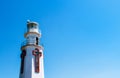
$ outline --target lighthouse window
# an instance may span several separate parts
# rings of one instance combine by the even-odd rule
[[[37,26],[34,26],[35,29],[37,29]]]
[[[33,28],[36,29],[38,27],[36,26],[32,26],[29,28]]]
[[[34,28],[34,26],[31,26],[31,28]]]

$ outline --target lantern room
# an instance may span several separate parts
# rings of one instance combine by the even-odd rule
[[[32,22],[28,21],[27,24],[27,32],[35,32],[39,33],[38,23],[36,22]]]

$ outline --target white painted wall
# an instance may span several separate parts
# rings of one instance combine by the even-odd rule
[[[40,72],[38,73],[35,72],[35,66],[34,65],[35,57],[36,56],[32,55],[32,51],[35,50],[36,47],[34,46],[27,46],[26,49],[26,54],[24,62],[25,62],[24,65],[24,70],[23,74],[20,74],[20,78],[44,78],[44,72],[43,59],[43,52],[41,48],[40,51],[42,52],[42,56],[39,58],[40,60],[39,59],[40,63],[39,61],[40,65],[39,63],[40,67]]]
[[[39,33],[39,30],[34,28],[32,28],[28,30],[30,31],[28,32],[35,32]]]

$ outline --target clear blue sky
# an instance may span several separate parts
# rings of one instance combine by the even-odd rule
[[[41,43],[44,44],[45,70],[45,78],[120,78],[120,1],[118,0],[1,0],[0,3],[0,38],[0,78],[19,78],[20,60],[20,56],[21,50],[20,52],[21,43],[25,40],[23,36],[26,26],[26,21],[29,19],[36,22],[40,23],[40,27],[42,32],[42,36]]]

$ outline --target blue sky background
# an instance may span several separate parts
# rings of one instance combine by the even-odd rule
[[[42,31],[42,36],[41,43],[44,44],[45,68],[45,78],[120,78],[120,1],[118,0],[1,0],[0,3],[0,38],[0,45],[1,49],[0,54],[0,78],[19,78],[20,60],[20,56],[21,50],[20,52],[21,43],[25,40],[23,36],[24,33],[26,28],[26,21],[29,19],[36,22],[40,23],[40,28]]]

